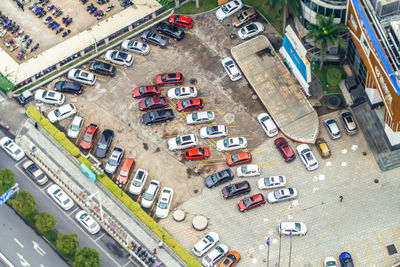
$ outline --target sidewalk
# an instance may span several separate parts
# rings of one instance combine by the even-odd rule
[[[77,160],[68,154],[63,153],[63,149],[45,130],[38,128],[37,130],[32,122],[29,118],[25,123],[15,141],[22,147],[25,152],[29,152],[34,145],[36,147],[35,156],[53,172],[57,174],[63,181],[75,194],[80,196],[84,194],[90,195],[99,192],[103,209],[115,220],[118,221],[117,225],[120,225],[128,235],[127,239],[125,244],[129,244],[131,236],[136,243],[141,243],[150,252],[159,245],[160,239],[150,230],[128,209],[111,193],[98,182],[96,184],[89,180],[80,170],[79,164]],[[156,256],[166,266],[187,266],[175,253],[165,245],[163,249],[159,249]],[[98,200],[98,196],[94,196],[93,200]]]

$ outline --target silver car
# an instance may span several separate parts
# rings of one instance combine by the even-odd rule
[[[75,116],[71,124],[68,129],[68,134],[67,132],[68,137],[73,138],[77,138],[79,133],[80,132],[82,128],[84,123],[84,119],[82,116],[76,115]]]
[[[186,116],[187,124],[200,124],[211,123],[214,119],[215,117],[214,112],[210,111],[201,111],[203,112],[198,112],[189,114]]]
[[[108,50],[104,56],[105,60],[115,64],[120,65],[127,67],[131,66],[133,64],[134,58],[133,56],[127,53],[116,50]]]
[[[115,146],[111,155],[109,158],[105,167],[105,172],[111,174],[113,174],[116,170],[118,166],[121,162],[124,156],[124,148],[119,146]]]
[[[235,63],[232,58],[228,57],[223,59],[222,60],[221,62],[230,79],[233,81],[236,81],[241,79],[242,77],[241,73],[239,69]]]
[[[156,180],[152,180],[150,183],[150,184],[144,193],[141,202],[141,206],[144,208],[151,208],[153,204],[157,197],[160,187],[160,182]]]
[[[65,97],[63,93],[46,90],[39,89],[35,92],[35,96],[34,97],[36,101],[50,104],[61,105],[64,103],[65,99]]]
[[[141,42],[133,40],[124,40],[121,45],[121,49],[124,51],[134,52],[135,53],[143,55],[148,55],[150,51],[150,46]]]
[[[331,118],[328,118],[324,120],[324,125],[328,132],[332,140],[333,139],[337,139],[341,137],[341,133],[338,125],[335,119]]]
[[[270,203],[275,203],[288,200],[295,199],[297,196],[297,190],[294,188],[286,188],[284,189],[276,190],[267,194],[267,201]]]

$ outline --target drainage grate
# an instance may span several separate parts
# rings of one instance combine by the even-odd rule
[[[237,38],[237,35],[235,34],[230,34],[230,39],[231,39],[233,40]]]
[[[191,79],[190,80],[190,84],[194,85],[197,84],[198,80],[197,82],[197,79],[193,78]]]
[[[390,256],[397,253],[397,251],[396,247],[392,244],[387,246],[388,253]]]

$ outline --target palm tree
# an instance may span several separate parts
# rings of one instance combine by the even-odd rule
[[[344,47],[344,41],[342,37],[344,33],[348,33],[348,28],[343,25],[333,23],[334,17],[332,13],[330,17],[324,17],[318,14],[317,18],[318,22],[318,25],[313,24],[309,24],[309,31],[305,38],[308,39],[313,39],[314,45],[320,48],[320,70],[322,70],[323,63],[325,59],[326,53],[330,46],[339,45],[340,49]]]
[[[283,32],[285,31],[286,23],[288,15],[288,8],[290,7],[291,10],[293,15],[296,16],[299,14],[299,9],[300,7],[299,0],[267,0],[267,4],[273,8],[277,13],[281,12],[283,8],[284,15],[283,22]]]

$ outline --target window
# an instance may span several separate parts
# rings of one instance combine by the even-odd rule
[[[326,8],[326,15],[327,17],[331,15],[332,14],[334,10],[330,8]]]
[[[319,6],[318,9],[318,13],[323,16],[325,15],[325,7]]]
[[[370,47],[366,38],[363,32],[361,35],[361,42],[363,49],[366,54],[367,58],[369,56],[370,48]]]
[[[313,2],[311,2],[311,6],[310,9],[315,12],[317,12],[318,7],[317,4],[316,4]]]
[[[337,18],[341,18],[341,14],[342,10],[340,9],[335,9],[334,12],[334,17]]]
[[[352,13],[350,16],[350,18],[351,22],[354,29],[357,30],[358,26],[358,25]]]

